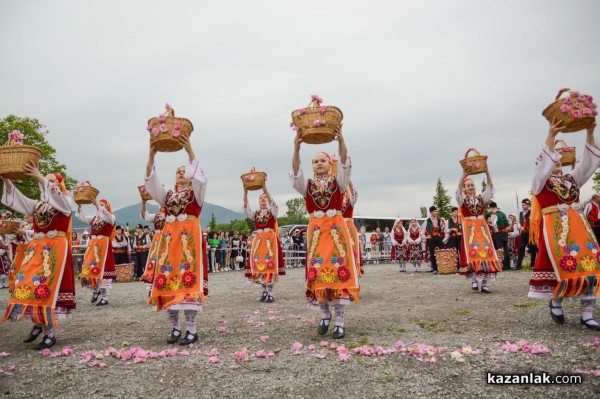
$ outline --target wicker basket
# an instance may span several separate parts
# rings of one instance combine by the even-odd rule
[[[504,249],[499,249],[497,250],[496,251],[496,255],[498,260],[500,264],[501,265],[503,261],[504,257]]]
[[[457,271],[457,264],[458,254],[454,248],[446,249],[439,249],[435,248],[435,253],[438,269],[438,274],[455,274]]]
[[[267,177],[267,174],[263,172],[257,172],[254,171],[241,175],[241,179],[243,183],[244,188],[250,191],[259,190],[263,188]]]
[[[140,194],[142,200],[144,201],[148,201],[153,199],[152,197],[145,188],[145,186],[143,185],[137,187]]]
[[[19,229],[20,223],[19,221],[9,220],[0,220],[0,234],[13,234],[18,227]]]
[[[310,144],[318,144],[327,143],[333,141],[335,137],[335,129],[341,124],[343,117],[342,111],[338,108],[333,106],[321,106],[319,100],[314,95],[311,103],[305,108],[296,110],[292,112],[292,123],[298,130],[304,142]]]
[[[73,197],[75,202],[79,205],[89,204],[93,203],[100,191],[90,185],[81,185],[73,188]]]
[[[24,171],[24,167],[28,164],[32,162],[37,165],[40,159],[42,154],[41,150],[36,147],[24,145],[11,145],[10,139],[7,145],[0,147],[0,176],[1,176],[7,179],[25,179],[29,178]]]
[[[487,170],[487,155],[481,155],[477,149],[473,148],[469,148],[465,154],[464,159],[459,161],[464,171],[469,175],[473,175],[483,173]],[[468,156],[470,152],[473,152],[475,155]]]
[[[545,108],[542,114],[549,122],[556,121],[561,121],[565,128],[560,131],[564,133],[576,132],[587,128],[595,122],[595,117],[597,113],[596,105],[591,96],[584,95],[566,88],[560,90],[557,95],[555,101]],[[569,96],[560,99],[561,95],[569,90]]]
[[[126,263],[128,264],[123,264],[115,265],[116,271],[116,278],[117,282],[129,282],[133,281],[134,277],[134,263]]]
[[[182,146],[177,138],[178,135],[173,136],[174,132],[179,131],[180,135],[189,136],[193,130],[193,126],[190,120],[183,118],[175,117],[173,108],[168,108],[167,113],[163,122],[160,121],[158,117],[149,119],[147,128],[150,132],[150,143],[153,144],[157,151],[162,152],[173,152],[181,150]],[[167,130],[161,132],[161,126],[164,126],[162,130]],[[179,124],[179,128],[175,127]]]
[[[555,140],[555,150],[562,154],[560,161],[563,166],[575,165],[576,161],[576,151],[575,147],[569,147],[564,140]]]

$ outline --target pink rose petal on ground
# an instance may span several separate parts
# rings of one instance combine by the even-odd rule
[[[47,357],[48,357],[53,353],[49,350],[51,349],[46,348],[41,351],[42,356]]]
[[[256,357],[261,358],[271,358],[275,357],[275,354],[272,352],[267,352],[263,350],[260,350],[255,353],[255,355]]]
[[[320,344],[321,347],[328,347],[329,345],[330,344],[326,341],[321,341]]]
[[[428,359],[424,359],[425,364],[426,363],[433,364],[437,363],[437,361],[436,357],[432,357]]]
[[[227,333],[228,331],[228,329],[226,327],[222,326],[220,327],[219,327],[217,331],[220,333]]]
[[[247,348],[242,348],[241,350],[234,353],[234,359],[237,361],[243,361],[248,360],[249,356]]]
[[[300,355],[303,353],[300,351],[295,351],[291,353],[293,354],[291,355],[296,356]]]
[[[260,341],[265,342],[269,341],[270,339],[271,338],[267,335],[263,335],[265,336],[261,336],[259,339]]]
[[[255,310],[253,313],[256,315],[258,315],[262,313],[258,310]]]
[[[220,319],[219,321],[218,319],[218,323],[222,324],[226,324],[228,322],[224,319]]]
[[[315,345],[309,345],[307,348],[308,351],[312,351],[316,349]]]
[[[190,352],[187,350],[183,350],[179,353],[180,356],[185,357],[186,357],[190,355]]]
[[[257,327],[261,327],[265,326],[265,322],[259,321],[261,322],[256,322],[255,325]]]
[[[232,364],[229,368],[231,370],[235,370],[239,368],[240,366],[236,364]]]
[[[210,363],[215,364],[220,363],[221,361],[218,357],[214,356],[209,358]]]
[[[269,315],[270,314],[276,313],[276,310],[273,308],[269,308],[268,311]]]
[[[313,357],[320,359],[324,359],[326,358],[326,354],[321,352],[318,353],[313,355]]]
[[[295,344],[294,342],[291,349],[296,351],[301,349],[303,348],[303,344],[299,342],[295,342]]]
[[[339,361],[344,362],[349,360],[350,358],[350,354],[346,353],[347,354],[339,354]]]
[[[8,357],[12,355],[11,354],[7,352],[0,352],[0,358]]]

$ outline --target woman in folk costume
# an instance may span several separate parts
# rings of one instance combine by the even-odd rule
[[[84,223],[91,225],[91,238],[88,243],[81,271],[81,281],[82,287],[92,289],[92,297],[91,302],[95,304],[100,296],[100,300],[95,306],[103,306],[108,305],[108,289],[112,289],[112,284],[116,277],[116,271],[112,243],[115,236],[115,223],[116,219],[112,212],[112,208],[109,202],[105,199],[98,200],[94,199],[93,204],[96,208],[96,216],[87,216],[79,204],[76,216]]]
[[[543,151],[537,159],[535,175],[532,184],[533,199],[532,203],[530,237],[531,241],[539,246],[539,250],[530,281],[529,297],[549,300],[551,318],[560,325],[565,323],[561,301],[566,297],[581,299],[582,316],[579,322],[590,329],[600,331],[600,325],[593,317],[596,299],[600,291],[600,250],[592,230],[583,213],[583,206],[579,201],[580,188],[586,183],[600,165],[600,147],[597,146],[594,135],[595,124],[588,128],[585,149],[580,163],[568,174],[562,173],[561,154],[555,150],[554,143],[556,135],[564,128],[561,123],[552,121]]]
[[[351,180],[344,194],[344,201],[342,207],[342,215],[344,218],[352,240],[353,249],[355,258],[355,262],[358,268],[359,273],[359,277],[364,276],[363,259],[358,236],[358,231],[354,222],[353,215],[354,207],[358,197],[358,193]],[[337,161],[335,161],[336,168],[333,169],[337,172]]]
[[[143,199],[141,209],[141,217],[148,222],[153,223],[154,227],[154,234],[153,234],[147,261],[144,272],[140,280],[146,283],[148,289],[151,289],[154,280],[156,265],[159,254],[158,250],[160,245],[160,241],[166,220],[165,219],[166,209],[163,205],[159,208],[159,212],[155,214],[147,212],[145,199],[144,201]]]
[[[11,238],[9,234],[0,234],[0,288],[8,288],[7,277],[9,273],[12,260],[12,249],[10,243]]]
[[[491,293],[487,285],[488,280],[495,280],[497,273],[501,271],[502,267],[499,263],[495,252],[489,227],[484,217],[486,203],[490,201],[494,193],[493,184],[489,170],[485,169],[487,185],[485,190],[481,195],[477,195],[474,181],[464,171],[459,181],[456,197],[462,219],[462,236],[460,256],[460,274],[471,278],[473,291],[479,291],[478,277],[481,279],[481,293]]]
[[[422,246],[422,238],[421,229],[416,219],[412,218],[410,221],[408,230],[406,232],[405,236],[407,256],[407,260],[413,263],[413,272],[421,272]]]
[[[4,179],[4,189],[1,201],[5,205],[26,216],[33,216],[33,225],[34,235],[26,250],[15,281],[14,291],[11,295],[3,320],[19,321],[24,317],[30,318],[35,325],[24,342],[34,342],[43,331],[43,340],[37,345],[38,350],[52,347],[56,342],[53,329],[58,320],[70,319],[71,310],[76,308],[73,263],[69,242],[71,238],[71,202],[61,175],[57,173],[42,176],[36,165],[30,164],[25,167],[26,174],[38,181],[40,190],[40,199],[36,201],[25,197],[13,184],[10,180]]]
[[[206,190],[207,178],[204,172],[200,167],[187,136],[179,135],[178,140],[188,154],[189,164],[178,168],[176,172],[176,183],[173,190],[166,190],[159,181],[154,165],[156,150],[151,143],[146,173],[145,188],[157,203],[166,208],[166,219],[158,251],[158,257],[154,273],[155,275],[148,303],[154,305],[157,311],[167,310],[172,329],[166,343],[175,344],[178,340],[180,345],[187,345],[198,340],[196,329],[196,313],[202,310],[202,305],[208,294],[208,273],[202,234],[200,226],[200,215]],[[187,329],[184,337],[180,340],[182,334],[179,321],[179,310],[184,311]]]
[[[398,262],[400,267],[400,272],[406,272],[406,261],[407,257],[406,238],[407,234],[403,226],[403,219],[397,219],[394,224],[392,230],[392,234],[391,238],[392,242],[391,256],[392,262]]]
[[[514,213],[510,213],[508,216],[509,221],[508,234],[509,239],[508,244],[510,255],[514,265],[516,264],[520,242],[521,227],[517,219],[517,217]]]
[[[25,256],[25,253],[29,243],[33,237],[34,232],[31,223],[32,218],[28,216],[25,220],[21,221],[20,226],[12,236],[11,234],[12,239],[11,243],[13,256],[12,263],[8,272],[8,287],[10,293],[14,292],[14,288],[16,276],[17,276],[23,260]]]
[[[263,187],[263,192],[259,198],[259,210],[253,212],[248,203],[248,192],[246,188],[244,191],[243,204],[243,210],[247,218],[254,220],[254,227],[256,234],[252,241],[246,269],[245,277],[251,282],[261,285],[263,290],[260,300],[266,302],[270,303],[274,301],[273,288],[275,281],[279,282],[279,275],[285,275],[285,267],[283,259],[283,255],[279,238],[277,221],[278,207],[276,203],[269,194],[265,184]]]
[[[306,179],[300,166],[300,147],[303,140],[300,133],[296,134],[290,177],[293,187],[304,197],[310,217],[307,236],[306,293],[309,305],[318,305],[321,309],[321,319],[318,329],[319,335],[324,335],[328,330],[331,318],[330,305],[334,305],[336,316],[333,338],[339,339],[345,337],[344,318],[345,306],[352,302],[358,303],[360,294],[358,269],[353,254],[353,243],[341,212],[343,201],[343,194],[349,184],[351,164],[340,126],[336,130],[335,137],[339,143],[340,164],[336,176],[329,175],[333,162],[330,156],[323,152],[316,153],[312,159],[313,179]]]
[[[112,241],[114,260],[115,265],[120,265],[129,263],[129,259],[128,252],[129,244],[126,235],[123,230],[122,226],[117,225],[115,229],[115,235]]]

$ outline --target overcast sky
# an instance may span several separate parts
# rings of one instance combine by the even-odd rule
[[[353,164],[353,180],[360,194],[355,214],[383,216],[419,216],[419,206],[430,206],[438,176],[453,197],[461,170],[459,162],[467,148],[475,147],[488,156],[498,204],[509,213],[516,210],[515,191],[521,199],[529,192],[534,162],[549,128],[541,113],[562,87],[570,87],[600,99],[600,1],[533,1],[275,1],[0,1],[0,117],[12,114],[36,118],[50,130],[48,140],[74,179],[91,181],[117,209],[140,201],[135,187],[143,183],[149,138],[145,128],[148,119],[163,111],[168,101],[179,115],[191,119],[195,128],[191,140],[199,161],[209,177],[206,201],[238,211],[242,205],[242,186],[239,176],[253,166],[268,173],[269,190],[281,204],[297,195],[288,181],[294,134],[289,127],[291,111],[308,105],[312,92],[321,96],[325,104],[338,106],[344,112],[344,133]],[[169,187],[174,181],[174,170],[187,159],[184,152],[156,155],[160,179]],[[301,155],[305,168],[316,150],[338,151],[335,144],[303,145]],[[586,134],[580,132],[564,136],[581,153]],[[583,200],[591,196],[591,182],[582,191]]]

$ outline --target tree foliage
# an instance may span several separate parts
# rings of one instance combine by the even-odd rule
[[[600,194],[600,171],[596,171],[598,172],[595,172],[592,179],[593,181],[593,189],[596,194]]]
[[[428,214],[427,213],[427,207],[423,206],[421,207],[420,208],[421,217],[423,218],[427,218]]]
[[[214,232],[225,231],[236,232],[244,234],[248,234],[253,230],[249,227],[253,225],[253,223],[251,219],[245,219],[241,220],[234,220],[228,223],[216,224],[214,230],[211,226],[211,231]]]
[[[308,224],[308,212],[307,212],[304,199],[300,197],[301,198],[296,198],[290,199],[286,202],[287,210],[286,215],[278,218],[278,225],[301,224]]]
[[[211,218],[209,223],[208,226],[211,230],[211,232],[219,231],[217,229],[217,227],[216,218],[214,214],[215,213],[211,213]]]
[[[445,218],[450,217],[451,213],[451,197],[447,193],[447,191],[444,187],[440,177],[438,180],[436,186],[435,194],[433,198],[433,203],[438,209],[438,217]]]
[[[42,155],[38,167],[42,175],[46,175],[50,173],[60,173],[63,177],[67,189],[71,189],[78,182],[69,176],[66,171],[66,166],[57,160],[55,148],[50,145],[46,138],[50,132],[37,119],[25,117],[19,117],[14,115],[10,115],[5,118],[0,120],[0,145],[7,141],[9,133],[14,130],[19,130],[23,137],[23,144],[34,146],[42,150]],[[37,182],[33,179],[27,179],[14,181],[15,186],[28,198],[37,199],[40,195],[40,191]],[[0,196],[2,193],[2,189],[0,189]]]

